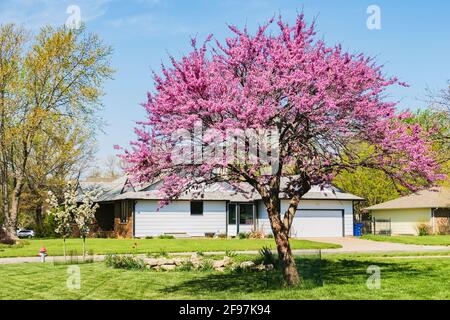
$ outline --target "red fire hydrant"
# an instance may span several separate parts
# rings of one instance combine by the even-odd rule
[[[41,247],[39,251],[39,255],[41,258],[41,262],[45,263],[43,262],[45,262],[45,258],[47,255],[47,249],[45,247]]]

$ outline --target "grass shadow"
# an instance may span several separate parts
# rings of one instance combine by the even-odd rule
[[[399,272],[413,276],[422,272],[409,265],[395,263],[365,260],[325,260],[308,257],[296,258],[298,269],[302,279],[302,284],[294,290],[308,290],[317,288],[327,285],[343,285],[355,283],[355,277],[360,278],[361,283],[364,284],[368,277],[367,268],[372,265],[378,266],[382,271],[385,278],[398,275]],[[286,289],[280,270],[275,270],[268,272],[250,272],[208,273],[207,275],[188,280],[173,286],[159,290],[163,293],[191,293],[197,295],[200,293],[205,294],[224,291],[229,292],[231,298],[233,293],[257,293],[275,290]]]

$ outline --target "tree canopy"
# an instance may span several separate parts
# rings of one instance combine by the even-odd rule
[[[78,160],[85,158],[91,150],[92,138],[97,126],[97,110],[101,107],[102,85],[111,75],[113,71],[110,66],[111,48],[103,43],[96,35],[87,33],[84,28],[73,30],[63,27],[45,27],[35,36],[14,24],[0,25],[0,180],[2,205],[1,209],[6,227],[11,237],[15,236],[20,205],[26,191],[43,203],[40,187],[51,187],[52,184],[65,179],[77,169],[79,164]]]
[[[243,182],[250,184],[260,195],[268,212],[285,278],[290,285],[299,281],[288,240],[291,223],[302,196],[310,190],[312,184],[327,184],[340,172],[360,168],[377,168],[406,188],[413,189],[431,184],[441,178],[428,135],[419,125],[405,122],[411,113],[396,113],[396,102],[384,101],[386,89],[396,85],[405,85],[394,78],[386,78],[374,60],[361,54],[356,55],[345,52],[340,45],[331,47],[316,39],[314,25],[308,26],[301,14],[295,23],[291,26],[281,18],[277,21],[278,33],[271,30],[274,20],[259,27],[255,35],[231,25],[232,36],[211,46],[211,35],[200,48],[193,39],[191,52],[180,59],[171,58],[171,66],[163,66],[161,74],[154,74],[156,92],[149,93],[146,105],[147,116],[136,129],[137,139],[123,156],[127,163],[127,171],[136,181],[147,182],[159,177],[164,180],[163,191],[168,199],[174,199],[187,189],[224,181],[236,186]],[[280,192],[290,199],[289,207],[282,217],[280,211]],[[353,146],[362,143],[372,146],[371,152],[362,157]],[[255,149],[253,140],[267,132],[274,143],[258,142],[259,150]],[[269,154],[269,164],[262,155]],[[231,144],[233,148],[225,150]]]

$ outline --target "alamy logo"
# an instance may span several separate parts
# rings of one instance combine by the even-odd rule
[[[367,268],[367,274],[369,274],[370,275],[366,282],[366,285],[369,290],[381,289],[381,271],[380,267],[375,265],[372,265]]]
[[[180,129],[173,132],[171,138],[173,146],[171,153],[171,160],[174,165],[205,164],[218,165],[223,167],[229,164],[252,165],[257,165],[267,170],[267,174],[272,174],[278,170],[279,164],[279,134],[277,129],[228,129],[224,131],[210,128],[203,132],[203,126],[201,121],[194,123],[193,132],[186,129]]]
[[[66,12],[69,16],[66,21],[66,24],[65,24],[68,29],[79,29],[81,26],[82,21],[81,16],[81,10],[79,6],[75,5],[70,5],[69,7],[68,5]]]
[[[368,29],[371,30],[381,30],[381,9],[379,6],[375,5],[370,5],[367,9],[367,14],[369,14],[369,16],[366,23]]]
[[[70,290],[80,290],[81,288],[81,274],[80,267],[75,265],[73,265],[68,267],[67,271],[68,277],[66,283],[67,288]]]

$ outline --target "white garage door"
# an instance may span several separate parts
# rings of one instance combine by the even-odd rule
[[[342,210],[298,210],[292,224],[291,233],[291,237],[343,237],[344,232],[343,228],[343,214]]]

